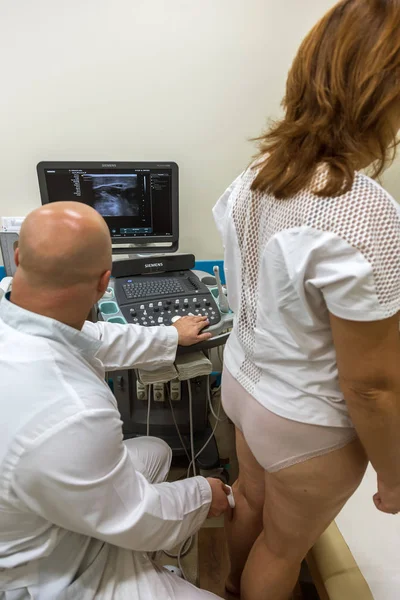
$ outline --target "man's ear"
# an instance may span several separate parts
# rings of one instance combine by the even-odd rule
[[[101,298],[104,294],[107,289],[109,282],[111,274],[111,270],[107,270],[109,271],[104,272],[101,276],[98,283],[98,291],[100,295],[99,298]]]
[[[18,268],[19,264],[19,250],[18,246],[15,250],[14,254],[14,258],[15,264]]]

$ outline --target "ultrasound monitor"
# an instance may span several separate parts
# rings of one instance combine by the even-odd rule
[[[109,229],[115,254],[130,254],[133,247],[138,253],[173,252],[178,249],[179,234],[178,167],[176,163],[138,162],[103,163],[99,162],[40,162],[37,167],[42,204],[60,201],[78,201],[91,206],[103,216]]]

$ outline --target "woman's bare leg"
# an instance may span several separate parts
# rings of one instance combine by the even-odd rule
[[[326,528],[334,519],[361,482],[367,465],[367,460],[360,442],[356,440],[341,449],[271,474],[265,473],[265,498],[263,519],[264,529],[252,548],[241,579],[241,600],[288,600],[295,586],[302,560]]]
[[[231,567],[229,576],[226,583],[227,590],[233,593],[239,594],[242,573],[252,547],[263,528],[264,484],[264,470],[255,459],[248,446],[240,430],[236,429],[236,448],[239,464],[239,476],[233,487],[236,507],[232,516],[227,516],[225,522],[225,528]]]

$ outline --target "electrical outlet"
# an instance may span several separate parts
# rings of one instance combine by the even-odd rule
[[[136,393],[138,400],[147,400],[147,387],[138,380],[136,382]]]
[[[164,384],[162,383],[154,383],[153,386],[153,393],[154,401],[159,402],[164,402],[165,400],[165,395]]]
[[[170,382],[170,396],[172,401],[180,401],[181,399],[181,384],[179,380],[174,380]]]

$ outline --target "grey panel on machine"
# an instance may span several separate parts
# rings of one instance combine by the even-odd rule
[[[7,276],[13,277],[15,273],[16,267],[14,259],[14,254],[15,250],[18,245],[19,235],[14,232],[0,232],[0,245],[3,262]]]

